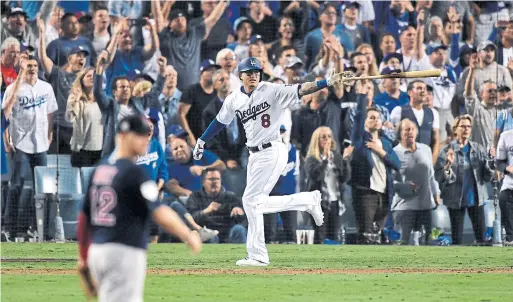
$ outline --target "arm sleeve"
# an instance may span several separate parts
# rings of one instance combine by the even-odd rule
[[[162,159],[159,166],[158,171],[158,179],[162,179],[164,182],[165,184],[168,180],[168,167],[165,153],[161,148],[158,149],[159,154],[159,158],[161,158]]]
[[[210,140],[226,127],[226,124],[220,123],[216,117],[210,124],[205,131],[201,136],[200,139],[204,141],[204,142],[208,142]]]
[[[505,123],[505,121],[507,114],[506,110],[502,110],[497,114],[496,127],[495,125],[495,130],[500,130],[498,131],[503,132]]]
[[[433,109],[431,109],[433,113],[433,129],[438,129],[440,128],[439,115],[438,111]]]

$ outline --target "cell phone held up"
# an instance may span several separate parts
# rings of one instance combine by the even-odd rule
[[[147,25],[148,23],[147,19],[128,19],[128,23],[130,27],[143,27]]]

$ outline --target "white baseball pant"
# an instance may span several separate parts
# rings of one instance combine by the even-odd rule
[[[98,302],[142,302],[147,260],[147,255],[145,250],[122,244],[116,243],[106,243],[104,244],[92,244],[89,248],[87,261],[93,278],[97,283],[98,289]]]
[[[247,168],[247,183],[242,200],[248,223],[247,243],[246,244],[248,255],[251,258],[265,263],[269,263],[269,258],[265,243],[263,214],[280,212],[285,211],[306,211],[309,206],[314,204],[315,200],[312,192],[305,192],[282,196],[269,196],[270,192],[272,191],[287,163],[288,155],[287,147],[282,142],[273,142],[271,147],[258,152],[253,152],[250,154]]]

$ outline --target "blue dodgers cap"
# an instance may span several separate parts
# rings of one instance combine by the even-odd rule
[[[403,62],[403,58],[402,54],[398,53],[392,53],[385,55],[385,57],[383,58],[383,62],[386,63],[391,59],[393,58],[397,58],[401,63]]]
[[[213,60],[209,59],[206,59],[202,61],[200,67],[200,72],[202,72],[207,69],[212,68],[212,67],[217,69],[221,68],[221,66],[216,64],[215,63]]]
[[[170,22],[175,19],[181,17],[186,17],[182,10],[178,9],[172,9],[170,14],[169,17],[169,22]]]
[[[354,7],[358,9],[360,8],[360,4],[358,2],[354,1],[346,1],[342,3],[342,11],[344,11],[349,8]]]
[[[84,53],[86,55],[84,56],[89,56],[89,51],[85,48],[82,46],[75,46],[69,51],[68,56],[80,53]]]
[[[234,23],[233,28],[234,32],[238,31],[240,26],[244,23],[248,23],[251,24],[251,21],[246,17],[241,17],[237,19],[236,19]]]
[[[130,132],[134,133],[138,135],[144,136],[148,135],[151,131],[150,127],[147,122],[142,116],[138,115],[131,115],[126,117],[125,117],[119,122],[118,133],[130,133]]]
[[[280,127],[280,132],[282,133],[286,131],[287,131],[286,126],[282,124]]]
[[[263,41],[263,37],[262,36],[257,34],[258,35],[255,35],[251,36],[250,40],[250,44],[255,44],[260,41],[264,42]]]
[[[436,51],[440,49],[447,50],[448,48],[448,46],[441,44],[437,43],[433,43],[433,44],[428,45],[426,52],[427,55],[429,55]]]
[[[385,67],[381,72],[381,75],[389,75],[394,73],[398,73],[403,72],[399,69],[393,69],[389,67]]]
[[[176,125],[171,125],[168,129],[168,133],[167,137],[174,137],[185,138],[187,135],[186,131],[179,125],[175,124]]]

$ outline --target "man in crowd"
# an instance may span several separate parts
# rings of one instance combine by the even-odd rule
[[[70,13],[66,13],[61,19],[61,36],[49,44],[46,50],[48,56],[52,61],[55,64],[60,67],[66,64],[69,52],[72,49],[79,46],[82,47],[90,54],[85,66],[93,66],[96,62],[96,53],[90,40],[85,37],[79,36],[79,24],[76,16]]]
[[[229,169],[233,169],[241,166],[241,156],[245,148],[245,133],[242,125],[239,119],[234,119],[228,126],[219,133],[216,137],[212,139],[212,144],[209,148],[212,152],[219,156],[226,164]],[[217,115],[223,104],[223,102],[231,90],[229,79],[229,75],[225,70],[221,69],[214,73],[213,79],[215,92],[216,91],[217,95],[205,108],[202,115],[203,129],[205,129]]]
[[[226,167],[224,163],[214,154],[206,150],[202,159],[198,160],[193,159],[191,148],[184,139],[177,136],[172,138],[170,141],[170,148],[173,161],[169,163],[168,167],[169,169],[168,177],[169,181],[165,184],[168,191],[178,197],[185,196],[190,196],[193,192],[201,190],[201,176],[204,170],[208,168],[218,169],[220,171],[224,171]]]
[[[208,36],[201,44],[201,60],[210,59],[215,60],[217,52],[224,48],[229,40],[233,40],[232,31],[232,25],[226,17],[222,16],[214,25],[211,32],[216,33]],[[201,3],[202,16],[191,21],[191,23],[199,23],[203,20],[207,19],[214,11],[217,1],[209,0],[202,0]]]
[[[35,223],[29,213],[21,211],[18,217],[18,205],[20,194],[24,184],[24,180],[31,179],[27,173],[32,174],[35,166],[47,166],[47,152],[53,137],[52,115],[57,109],[57,104],[52,86],[46,82],[38,79],[38,61],[32,56],[22,63],[24,78],[17,91],[13,91],[13,85],[8,86],[4,96],[14,95],[16,99],[12,112],[9,129],[14,148],[13,157],[14,164],[10,190],[8,195],[5,216],[6,231],[16,236],[16,232],[26,232],[30,226],[35,227]],[[30,209],[33,214],[32,205],[19,205],[24,210]]]
[[[1,85],[1,92],[3,93],[7,86],[11,85],[16,80],[17,76],[17,67],[19,61],[20,51],[20,42],[13,37],[9,37],[3,41],[1,47],[1,56],[0,63],[3,82],[2,80]]]
[[[345,52],[352,52],[355,48],[350,36],[337,27],[337,8],[335,5],[328,2],[322,9],[319,19],[321,24],[321,27],[308,33],[305,38],[305,48],[306,66],[308,67],[312,64],[320,50],[323,43],[323,38],[328,36],[333,35],[337,38],[344,48]]]
[[[108,45],[111,38],[111,34],[109,32],[110,19],[107,8],[102,6],[100,6],[95,8],[93,15],[94,30],[84,35],[85,38],[89,39],[92,43],[94,49],[97,54],[101,53]]]
[[[132,97],[132,93],[129,80],[125,77],[119,77],[113,80],[112,91],[113,97],[108,97],[102,87],[103,81],[103,75],[108,66],[108,53],[105,51],[100,54],[95,73],[94,94],[95,100],[98,104],[105,120],[104,127],[105,131],[104,136],[102,155],[110,154],[114,149],[114,142],[115,134],[119,125],[119,122],[123,117],[135,114],[144,115],[147,108],[155,108],[160,111],[160,105],[158,97],[162,91],[163,85],[165,81],[165,69],[167,62],[166,57],[159,57],[157,61],[160,73],[150,93],[145,94],[143,97]]]
[[[159,97],[159,101],[161,105],[161,112],[163,116],[166,133],[166,138],[169,134],[167,131],[171,125],[177,125],[180,123],[178,110],[180,101],[182,96],[182,92],[176,87],[177,83],[178,75],[176,71],[172,65],[167,65],[165,71],[165,75],[166,79],[163,90]]]
[[[474,79],[475,80],[474,87],[476,93],[479,93],[478,89],[479,89],[484,81],[497,81],[496,85],[504,85],[510,87],[513,85],[512,79],[510,73],[506,67],[499,65],[495,62],[495,57],[496,45],[490,41],[485,41],[480,43],[477,49],[478,51],[478,57],[474,56],[470,59],[476,61],[476,65]],[[456,94],[461,95],[463,94],[470,67],[467,67],[462,74],[456,89]]]
[[[283,78],[285,74],[285,71],[286,65],[289,61],[289,58],[297,56],[297,52],[293,46],[283,46],[281,50],[277,60],[277,63],[273,69],[273,73],[274,77],[279,78]]]
[[[219,234],[217,239],[211,241],[215,243],[246,243],[247,229],[242,225],[246,220],[242,205],[242,200],[233,193],[225,191],[222,186],[221,173],[217,168],[205,168],[201,174],[201,189],[192,193],[188,198],[186,206],[193,218],[197,223],[210,229],[218,230]]]
[[[390,112],[397,106],[403,106],[408,104],[409,98],[407,93],[399,89],[401,80],[398,78],[383,79],[383,85],[385,89],[383,93],[376,96],[373,102],[378,105],[383,106]],[[380,73],[383,75],[391,75],[389,74],[400,72],[400,70],[394,70],[387,67]]]
[[[497,94],[497,86],[495,82],[491,81],[484,81],[479,89],[479,100],[474,88],[475,82],[475,78],[478,66],[478,61],[472,58],[469,67],[465,84],[465,89],[464,93],[465,99],[465,109],[473,118],[472,140],[480,144],[486,148],[491,147],[493,142],[493,130],[496,124],[497,106],[496,108]]]
[[[435,163],[439,153],[439,143],[440,139],[439,134],[439,117],[437,111],[424,105],[427,95],[427,88],[425,83],[420,80],[414,80],[408,84],[407,92],[410,99],[409,105],[403,106],[398,106],[393,109],[391,113],[391,117],[394,127],[399,127],[401,120],[408,119],[416,123],[418,130],[416,141],[431,147],[433,159],[433,163]]]
[[[27,14],[21,7],[13,7],[7,14],[7,24],[2,24],[1,33],[1,41],[5,41],[9,37],[15,37],[19,42],[25,46],[29,46],[35,47],[38,36],[37,26],[35,22],[29,22]],[[46,22],[48,22],[57,1],[43,1],[39,11],[40,17],[42,19]]]
[[[249,2],[249,18],[252,23],[253,33],[257,34],[262,36],[265,43],[273,42],[276,38],[276,34],[279,26],[278,21],[275,17],[264,14],[265,0],[254,0]]]
[[[188,133],[191,144],[195,146],[196,140],[203,132],[203,126],[201,121],[204,110],[211,100],[215,98],[215,93],[212,78],[214,70],[220,67],[211,60],[204,60],[200,67],[200,82],[189,86],[184,92],[179,104],[179,116],[180,124]]]
[[[418,30],[413,25],[409,24],[406,29],[401,32],[399,36],[400,45],[397,51],[398,53],[402,54],[403,58],[402,65],[402,71],[413,71],[417,60],[417,49],[416,45],[417,45]]]
[[[343,10],[344,17],[344,22],[341,26],[342,30],[351,37],[352,42],[356,48],[360,45],[364,43],[370,44],[371,40],[369,31],[366,27],[362,25],[357,23],[358,14],[360,9],[360,4],[355,1],[351,2],[348,2],[342,6]]]
[[[162,54],[177,71],[179,75],[177,87],[182,90],[191,85],[198,82],[200,78],[200,64],[201,42],[208,37],[213,27],[221,17],[227,6],[227,1],[219,1],[209,16],[202,21],[188,26],[187,20],[184,13],[178,9],[173,9],[169,17],[169,26],[165,28],[164,19],[157,1],[152,1],[152,11],[156,21],[156,27],[159,33],[159,39],[161,42],[160,49]]]
[[[66,107],[73,83],[77,75],[85,67],[89,52],[81,46],[77,46],[68,51],[67,63],[61,67],[55,64],[47,55],[45,47],[46,35],[45,22],[38,17],[37,21],[39,28],[39,47],[38,56],[42,69],[50,82],[55,89],[58,109],[54,117],[54,132],[55,136],[50,147],[50,153],[71,154],[70,142],[72,134],[72,124],[65,120]]]
[[[237,65],[237,58],[235,54],[232,50],[228,48],[224,48],[217,53],[216,60],[216,64],[218,64],[222,70],[226,71],[229,75],[230,91],[237,89],[241,86],[241,82],[239,78],[235,74],[235,68]]]
[[[149,23],[151,42],[143,47],[135,47],[132,34],[128,29],[118,29],[120,32],[115,42],[117,47],[114,47],[114,52],[109,52],[110,65],[106,72],[107,85],[106,90],[111,92],[112,82],[116,77],[126,75],[131,71],[136,69],[139,70],[143,70],[145,66],[145,62],[151,59],[159,47],[159,40],[155,27],[151,22]]]
[[[237,41],[228,44],[227,47],[232,50],[236,56],[237,61],[239,62],[249,56],[249,49],[250,39],[252,35],[253,31],[252,24],[248,18],[244,17],[239,17],[234,23],[233,29],[236,34]]]

